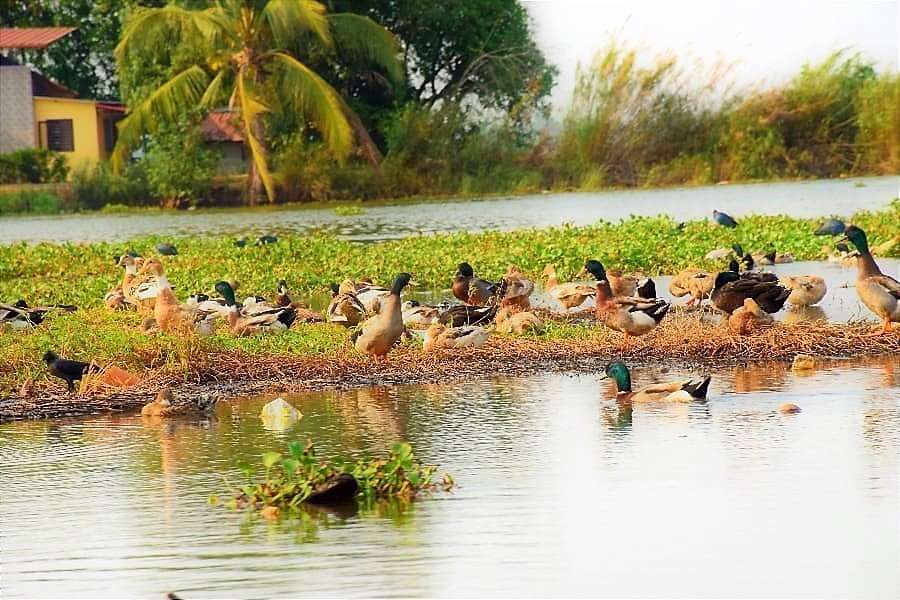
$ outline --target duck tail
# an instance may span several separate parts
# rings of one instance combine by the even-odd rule
[[[664,317],[665,317],[671,306],[671,304],[667,302],[662,302],[650,315],[658,325]]]
[[[297,313],[295,309],[291,308],[287,308],[279,313],[277,319],[280,322],[285,325],[286,328],[290,328],[296,319],[297,317]]]
[[[707,395],[709,385],[711,381],[711,376],[707,376],[701,380],[691,380],[684,384],[682,389],[690,394],[693,398],[700,399],[705,399]]]

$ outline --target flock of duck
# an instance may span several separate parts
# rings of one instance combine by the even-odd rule
[[[450,289],[460,303],[428,305],[413,301],[402,302],[401,294],[412,281],[410,273],[398,273],[390,287],[382,287],[365,278],[332,285],[332,300],[323,314],[291,299],[286,281],[280,281],[273,299],[252,295],[238,303],[234,284],[221,280],[214,286],[219,298],[197,293],[180,302],[173,291],[161,260],[127,254],[118,263],[124,270],[122,282],[105,295],[105,305],[112,310],[137,310],[144,314],[141,330],[211,335],[222,320],[233,335],[239,336],[287,330],[297,323],[331,322],[351,329],[350,339],[358,352],[381,359],[412,329],[424,329],[424,350],[482,346],[494,330],[516,334],[543,329],[543,321],[532,309],[530,298],[536,285],[512,265],[498,282],[478,277],[470,263],[459,264]],[[755,269],[756,264],[779,261],[776,252],[753,257],[736,244],[720,256],[731,259],[725,270],[714,272],[689,267],[672,278],[668,289],[675,298],[689,296],[688,305],[698,305],[706,300],[726,317],[728,327],[744,336],[773,322],[772,316],[788,303],[808,307],[821,301],[827,293],[824,279],[816,276],[782,277]],[[559,282],[554,265],[547,265],[541,274],[546,294],[567,311],[581,307],[592,297],[595,301],[594,315],[599,323],[626,336],[642,336],[655,329],[670,311],[671,303],[658,297],[654,280],[627,275],[589,259],[579,275],[590,276],[589,281]],[[840,244],[853,244],[858,273],[856,288],[862,302],[881,319],[883,333],[891,332],[893,323],[900,321],[900,283],[881,272],[870,251],[866,235],[860,228],[829,219],[817,233],[845,236]],[[68,306],[30,307],[22,300],[13,305],[0,304],[0,324],[22,329],[37,326],[49,310],[75,310]],[[50,373],[65,380],[69,388],[93,368],[91,364],[63,359],[49,350],[44,357]],[[647,389],[635,397],[667,395],[704,397],[709,379]],[[633,394],[626,365],[616,362],[607,366],[606,374],[615,380],[621,393]],[[723,213],[715,212],[714,221],[732,228],[738,223]],[[176,249],[168,245],[159,254],[172,255]]]

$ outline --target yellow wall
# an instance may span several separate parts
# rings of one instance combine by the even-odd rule
[[[39,142],[42,134],[38,125],[41,121],[57,119],[71,119],[73,123],[73,140],[74,152],[62,152],[68,159],[68,164],[72,169],[99,160],[101,156],[100,135],[98,126],[96,106],[94,100],[83,100],[63,98],[35,97],[34,104],[35,126],[36,136]]]

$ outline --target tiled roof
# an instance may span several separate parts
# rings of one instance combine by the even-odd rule
[[[236,120],[234,113],[227,111],[215,111],[208,114],[200,126],[201,135],[204,140],[211,141],[240,142],[244,142],[244,137]]]
[[[0,48],[5,49],[38,49],[45,48],[51,44],[75,30],[73,27],[48,27],[46,28],[0,28]]]

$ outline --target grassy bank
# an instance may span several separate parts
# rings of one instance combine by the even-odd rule
[[[329,282],[366,275],[385,283],[398,271],[412,271],[420,284],[432,288],[447,288],[458,262],[468,259],[484,276],[498,277],[511,262],[536,278],[546,263],[555,262],[563,278],[574,274],[588,257],[597,257],[609,266],[653,274],[672,273],[688,265],[722,269],[723,265],[702,260],[707,251],[737,242],[750,251],[774,248],[803,260],[822,258],[831,239],[814,236],[817,221],[782,217],[747,217],[736,230],[727,230],[704,221],[688,222],[681,226],[667,218],[633,218],[620,223],[509,232],[462,233],[416,237],[371,244],[357,244],[326,236],[287,237],[269,246],[236,248],[230,239],[178,238],[179,256],[165,258],[169,278],[181,298],[196,291],[211,292],[215,282],[223,278],[240,282],[239,293],[271,295],[278,279],[286,278],[299,296],[312,292],[323,293]],[[56,316],[30,333],[0,332],[0,384],[11,390],[28,378],[43,379],[45,370],[39,358],[50,347],[67,356],[118,365],[178,381],[241,378],[290,378],[305,370],[319,379],[339,382],[357,369],[365,380],[364,362],[349,349],[346,330],[331,325],[303,326],[279,335],[235,338],[222,331],[207,340],[140,333],[137,313],[112,313],[102,306],[103,295],[122,278],[114,260],[129,248],[152,256],[156,238],[141,238],[125,244],[23,244],[0,247],[0,298],[10,302],[23,297],[32,304],[75,303],[82,308],[73,314]],[[612,344],[614,336],[592,323],[561,321],[552,323],[531,349],[515,348],[515,353],[537,352],[536,357],[569,352],[562,343]],[[900,236],[900,201],[895,201],[887,211],[855,214],[853,221],[865,229],[873,245]],[[738,338],[727,340],[721,355],[774,356],[805,349],[802,340],[777,352],[767,344],[749,353],[747,345]],[[689,357],[683,342],[658,348],[653,335],[641,339],[638,356]],[[826,336],[807,350],[836,354],[829,344],[832,337]],[[718,355],[701,344],[692,344],[693,353],[709,357]],[[408,352],[419,355],[418,346],[413,342]],[[892,256],[900,256],[900,247],[893,247]]]

